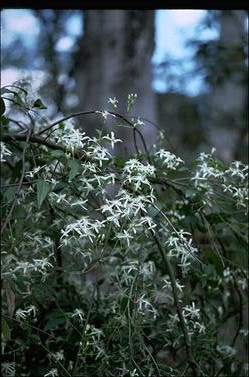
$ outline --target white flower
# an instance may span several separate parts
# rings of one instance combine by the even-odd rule
[[[229,358],[233,357],[236,353],[236,350],[230,346],[228,345],[218,345],[217,347],[217,351],[225,357]]]
[[[34,170],[28,171],[26,172],[25,175],[30,178],[33,178],[35,174],[37,174],[41,169],[45,167],[45,165],[41,166],[38,166],[33,169]]]
[[[120,232],[116,234],[115,238],[120,239],[125,239],[127,242],[128,248],[130,245],[130,239],[133,239],[134,238],[131,234],[126,231],[128,230],[123,230],[123,232]]]
[[[135,120],[133,117],[131,120],[133,123],[134,127],[141,126],[145,124],[139,117]]]
[[[67,238],[70,233],[77,233],[81,239],[82,238],[88,237],[89,238],[92,243],[96,232],[98,234],[100,230],[103,226],[105,222],[101,222],[98,220],[94,220],[94,222],[91,221],[89,217],[85,216],[75,222],[66,226],[65,230],[62,230],[62,238]]]
[[[47,268],[48,267],[53,267],[53,266],[49,261],[48,263],[48,258],[44,258],[42,259],[33,259],[35,270],[39,270],[39,269],[43,270]]]
[[[2,162],[6,161],[4,157],[7,156],[11,156],[12,154],[12,153],[6,146],[3,142],[0,142],[0,161]]]
[[[111,148],[114,149],[114,144],[118,142],[123,142],[119,139],[115,139],[115,137],[114,132],[111,132],[110,135],[108,134],[102,138],[108,140],[111,144]]]
[[[8,362],[5,362],[1,363],[1,371],[2,377],[15,377],[15,362],[10,363]]]
[[[115,108],[117,108],[118,101],[115,96],[112,100],[112,98],[109,98],[108,103],[112,103],[110,104]]]
[[[155,172],[155,167],[149,164],[144,165],[139,161],[136,159],[131,159],[126,162],[124,167],[123,170],[123,175],[125,182],[128,181],[128,182],[133,184],[136,190],[141,189],[143,185],[146,185],[150,187],[151,191],[153,190],[151,185],[147,177],[148,176],[154,176]]]
[[[172,153],[163,149],[160,149],[159,151],[155,153],[155,156],[159,157],[163,162],[163,164],[165,164],[167,168],[174,170],[181,164],[185,163],[184,162],[183,160]]]
[[[197,309],[194,302],[192,302],[191,305],[187,305],[184,307],[183,308],[183,315],[185,318],[190,317],[190,319],[199,319],[200,317],[200,309]]]
[[[137,98],[137,94],[135,93],[130,93],[132,94],[128,94],[127,105],[127,111],[129,112],[131,109]]]
[[[241,180],[245,180],[248,176],[248,170],[249,166],[248,165],[244,165],[242,162],[238,161],[233,161],[230,165],[229,169],[226,170],[225,173],[229,173],[231,176],[235,176],[241,179]]]
[[[56,361],[64,360],[64,351],[62,350],[60,351],[59,351],[51,355],[55,358]]]
[[[172,290],[172,286],[168,276],[166,276],[163,280],[165,284],[164,283],[163,288],[169,289],[170,291]],[[185,285],[181,285],[178,279],[176,281],[176,286],[180,293],[181,291],[182,293],[184,286]]]
[[[108,150],[100,145],[93,145],[89,147],[86,153],[89,157],[91,157],[99,162],[100,167],[102,167],[102,161],[107,161],[112,157]]]
[[[95,111],[95,113],[97,113],[101,114],[104,119],[106,120],[108,115],[109,115],[115,118],[116,116],[116,115],[111,113],[106,110],[102,111]]]
[[[147,313],[151,313],[153,314],[153,318],[156,319],[157,315],[157,311],[149,301],[144,298],[145,296],[145,294],[143,294],[138,300],[138,313],[145,315]]]
[[[82,322],[84,319],[84,312],[80,309],[75,309],[72,315],[71,316],[72,318],[77,317],[79,317]]]
[[[68,150],[74,151],[74,149],[83,148],[86,144],[86,142],[90,139],[86,134],[85,132],[80,132],[80,130],[75,128],[74,129],[74,124],[72,120],[71,119],[65,122],[64,123],[64,128],[62,131],[60,128],[56,129],[54,133],[52,134],[52,138],[57,142],[62,144],[66,146]]]
[[[32,305],[32,306],[26,308],[26,310],[18,309],[15,314],[16,318],[19,320],[24,319],[32,313],[33,313],[34,318],[36,315],[36,310],[37,310],[35,306]]]
[[[54,377],[59,376],[58,373],[58,372],[57,368],[54,368],[52,369],[47,373],[43,376],[45,377]]]

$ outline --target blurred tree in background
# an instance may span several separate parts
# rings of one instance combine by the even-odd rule
[[[139,94],[132,115],[142,116],[156,123],[160,129],[165,130],[168,138],[179,155],[190,161],[200,150],[209,151],[212,146],[216,146],[220,158],[228,162],[234,159],[247,160],[248,139],[247,126],[247,38],[246,24],[247,16],[246,11],[230,10],[231,11],[210,10],[200,24],[196,33],[199,37],[189,39],[188,44],[195,52],[191,59],[195,64],[191,71],[184,72],[183,67],[186,62],[180,60],[166,59],[159,64],[154,64],[154,76],[167,81],[168,92],[160,93],[152,90],[152,82],[151,61],[154,48],[154,11],[142,10],[123,11],[119,10],[32,10],[39,23],[40,32],[36,45],[28,46],[18,37],[3,48],[2,69],[10,66],[19,68],[38,69],[46,72],[41,87],[41,91],[51,109],[51,115],[55,116],[58,112],[65,113],[82,110],[101,109],[111,109],[107,99],[117,97],[120,113],[127,114],[125,106],[127,95],[132,92]],[[203,90],[197,95],[191,96],[184,90],[187,83],[199,74],[203,79]],[[93,134],[97,121],[90,116],[79,121],[78,126]],[[146,123],[143,130],[146,139],[151,146],[155,141],[156,132],[153,125]],[[119,136],[127,140],[126,149],[130,150],[130,130],[118,127]],[[213,39],[201,37],[201,30],[216,29],[218,37]],[[72,34],[69,25],[80,21],[79,33]],[[173,74],[177,69],[180,73],[182,67],[182,74]],[[167,25],[164,32],[167,39]],[[168,143],[167,148],[172,148]]]
[[[188,45],[194,47],[195,53],[193,57],[196,64],[195,69],[179,77],[172,74],[172,66],[181,66],[182,62],[167,59],[156,67],[156,74],[160,75],[171,82],[172,90],[167,93],[158,95],[159,123],[162,128],[166,127],[178,152],[188,159],[195,156],[196,150],[210,150],[210,145],[216,147],[220,158],[227,162],[237,158],[247,162],[248,139],[247,126],[248,83],[247,36],[246,25],[247,15],[246,11],[231,10],[227,11],[210,10],[199,26],[199,32],[209,29],[214,28],[218,31],[218,38],[205,40],[200,36],[195,39],[189,39]],[[202,75],[205,90],[194,98],[184,94],[184,87],[192,75]]]
[[[208,87],[208,94],[202,99],[205,107],[205,114],[202,118],[203,127],[206,131],[211,144],[215,146],[219,152],[221,157],[226,161],[230,161],[235,158],[245,160],[247,157],[246,149],[248,146],[247,121],[248,117],[247,111],[248,99],[248,93],[247,89],[248,81],[247,38],[246,26],[247,12],[243,11],[225,10],[227,11],[209,11],[202,27],[207,27],[211,24],[216,26],[219,30],[219,38],[216,40],[205,42],[198,40],[192,41],[192,44],[196,46],[196,58],[198,67],[204,71],[205,81]]]

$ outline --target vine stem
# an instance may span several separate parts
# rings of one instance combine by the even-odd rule
[[[72,118],[78,117],[83,115],[100,114],[101,112],[97,110],[92,110],[88,111],[84,111],[71,114],[60,119],[54,122],[44,129],[37,134],[36,137],[41,135],[52,128],[60,123],[69,119]],[[127,124],[133,129],[134,134],[137,132],[138,133],[140,137],[146,154],[149,162],[151,162],[149,152],[146,145],[144,138],[142,134],[138,128],[134,126],[135,125],[124,116],[115,112],[109,111],[107,113],[122,120]],[[135,136],[134,136],[135,146],[136,146]]]
[[[175,303],[180,324],[182,330],[187,357],[189,365],[193,372],[193,377],[197,376],[197,370],[198,366],[194,358],[192,350],[190,337],[186,325],[182,312],[182,308],[178,294],[177,288],[176,281],[172,267],[168,257],[157,235],[153,233],[151,229],[151,233],[158,248],[162,258],[168,271],[172,289],[173,298]]]

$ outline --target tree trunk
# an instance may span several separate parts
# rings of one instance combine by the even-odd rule
[[[107,99],[116,97],[119,102],[117,112],[123,115],[127,115],[127,96],[131,93],[137,93],[137,100],[132,111],[129,115],[140,116],[156,122],[155,95],[152,91],[152,77],[151,60],[154,47],[154,11],[146,10],[85,10],[84,15],[84,34],[81,42],[79,58],[75,73],[77,90],[80,102],[80,110],[96,109],[101,110],[113,110]],[[134,146],[132,132],[129,128],[115,127],[110,118],[107,124],[107,128],[114,130],[116,136],[124,141],[118,152],[120,154],[134,152]],[[101,128],[101,119],[94,117],[82,118],[80,126],[92,134],[96,128]],[[150,149],[155,142],[156,134],[154,125],[146,124],[140,128]],[[142,148],[141,139],[137,145]]]
[[[247,121],[246,117],[247,91],[246,82],[247,72],[245,52],[243,52],[243,46],[245,35],[245,29],[246,11],[222,11],[220,17],[220,37],[219,42],[220,50],[220,54],[223,54],[223,59],[214,73],[214,77],[219,77],[220,73],[219,70],[223,68],[224,79],[215,85],[209,97],[211,131],[210,134],[210,143],[217,148],[217,151],[222,159],[227,162],[231,162],[236,157],[243,160],[246,160],[245,148],[241,148],[242,143],[238,148],[241,138],[243,141],[246,133],[246,125]]]

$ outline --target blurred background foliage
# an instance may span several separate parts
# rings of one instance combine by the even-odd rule
[[[22,15],[16,10],[3,9],[1,13],[2,21],[2,72],[17,68],[23,77],[32,77],[49,107],[52,116],[83,110],[99,109],[108,109],[107,98],[116,96],[119,101],[119,113],[126,114],[125,104],[128,93],[134,92],[138,93],[138,100],[132,115],[138,115],[155,123],[158,128],[149,123],[145,124],[143,131],[150,148],[155,143],[159,128],[165,131],[169,143],[167,147],[189,162],[199,151],[210,151],[211,147],[216,147],[218,156],[227,163],[235,159],[248,162],[248,115],[247,111],[248,99],[248,19],[246,10],[207,10],[193,32],[186,36],[182,27],[182,39],[186,40],[186,50],[188,54],[182,57],[175,57],[169,53],[155,60],[155,51],[158,38],[157,21],[159,11],[145,10],[61,10],[45,9],[27,10],[36,21],[30,25],[23,23],[23,33],[14,33],[7,26],[7,13],[11,11],[13,25]],[[80,118],[78,125],[92,135],[97,126],[96,119]],[[126,151],[132,150],[129,130],[117,129],[118,136],[126,140]],[[160,30],[159,38],[170,38],[166,22],[164,31]],[[194,80],[201,82],[198,90]],[[187,17],[182,10],[181,17]]]

